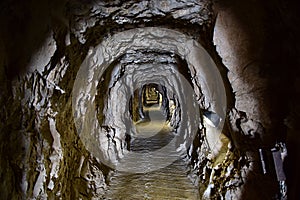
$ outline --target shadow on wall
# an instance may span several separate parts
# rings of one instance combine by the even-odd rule
[[[18,0],[5,0],[0,2],[0,22],[1,26],[0,37],[2,47],[1,52],[1,56],[4,60],[6,77],[9,79],[13,79],[18,74],[26,71],[26,68],[30,61],[31,57],[41,46],[51,30],[62,29],[62,31],[68,27],[68,23],[65,17],[66,2],[65,0],[61,1],[55,0],[56,1],[46,0],[42,1],[36,0],[30,0],[26,1]],[[54,37],[60,37],[58,35]]]
[[[2,191],[1,199],[23,199],[20,195],[22,189],[20,185],[23,173],[19,161],[23,159],[25,150],[24,144],[26,139],[23,135],[17,134],[23,124],[28,126],[33,126],[34,122],[23,122],[25,117],[20,114],[20,101],[16,105],[12,104],[13,100],[11,88],[11,81],[18,77],[18,75],[26,71],[31,58],[44,43],[51,30],[56,30],[57,34],[66,30],[68,25],[64,19],[65,2],[56,0],[55,1],[47,0],[43,1],[35,0],[29,0],[25,1],[19,0],[4,0],[0,2],[0,94],[0,155],[1,159],[0,164],[0,178],[1,180],[0,187]],[[58,39],[60,35],[55,35]],[[6,121],[9,117],[10,121]]]
[[[285,167],[287,175],[288,189],[288,199],[300,199],[300,194],[297,188],[300,176],[298,160],[300,159],[300,153],[299,149],[300,143],[300,138],[299,136],[300,128],[298,124],[300,121],[300,109],[299,105],[300,99],[300,92],[299,87],[300,81],[300,61],[299,57],[300,49],[299,50],[300,41],[299,37],[300,33],[300,23],[299,12],[300,6],[299,2],[291,0],[284,1],[278,0],[256,1],[258,0],[246,1],[242,4],[236,0],[223,2],[221,1],[215,1],[219,10],[230,9],[230,14],[240,26],[239,29],[249,35],[250,40],[248,45],[249,49],[239,47],[239,50],[248,52],[254,56],[250,59],[257,59],[256,55],[261,51],[260,61],[262,64],[259,69],[258,76],[267,81],[267,86],[264,92],[263,105],[262,110],[270,112],[266,115],[270,116],[271,126],[268,135],[271,143],[282,141],[286,141],[288,150],[288,157],[285,163]],[[248,79],[248,74],[243,74],[244,77],[240,77],[251,87],[256,83],[255,80]],[[263,21],[257,21],[256,17],[259,10],[263,10],[263,14],[260,19]],[[265,38],[262,42],[261,49],[255,45],[262,39],[261,36]],[[249,66],[242,71],[250,71]],[[253,191],[252,193],[258,193],[258,191]],[[241,51],[239,51],[237,56],[238,57]],[[266,186],[263,190],[267,189]],[[251,193],[251,191],[246,192]]]

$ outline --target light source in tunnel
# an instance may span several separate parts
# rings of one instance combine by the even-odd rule
[[[152,83],[144,85],[143,96],[143,107],[148,110],[151,109],[159,109],[165,117],[166,118],[170,117],[169,116],[169,100],[167,96],[167,92],[166,87],[160,84]]]
[[[156,88],[155,85],[148,84],[150,85],[146,85],[143,96],[143,105],[148,107],[151,106],[157,106],[155,107],[159,106],[161,98],[162,95],[159,92]]]
[[[169,105],[169,101],[167,95],[166,87],[162,85],[154,83],[148,83],[139,88],[134,91],[134,95],[130,98],[129,109],[131,117],[134,123],[138,123],[147,122],[151,120],[149,116],[149,110],[159,110],[164,116],[164,120],[170,119],[169,118],[169,109],[170,111]]]

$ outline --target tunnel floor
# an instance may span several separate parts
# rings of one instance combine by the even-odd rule
[[[193,200],[195,199],[199,199],[199,194],[197,188],[188,177],[187,172],[187,163],[182,159],[178,159],[168,166],[151,172],[143,173],[137,173],[135,174],[126,172],[116,171],[111,178],[108,191],[106,195],[106,199],[118,200],[116,199],[132,200],[151,199],[155,200],[170,199],[178,199],[176,200],[185,199]],[[144,110],[148,112],[150,117],[150,121],[140,122],[136,124],[137,132],[136,139],[132,139],[131,144],[131,151],[144,152],[141,155],[145,157],[141,163],[136,163],[136,160],[125,160],[127,165],[138,167],[144,165],[150,164],[147,158],[147,152],[154,151],[169,143],[174,136],[168,123],[167,124],[164,117],[159,109],[153,107]],[[161,155],[160,159],[164,159],[165,155]]]

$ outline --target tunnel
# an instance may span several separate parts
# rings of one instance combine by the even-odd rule
[[[298,185],[299,131],[299,63],[299,4],[292,0],[241,1],[233,0],[159,0],[62,0],[25,1],[3,0],[1,4],[0,57],[0,102],[1,106],[0,143],[0,175],[1,199],[109,199],[113,200],[170,199],[235,199],[269,199],[288,200],[299,199]]]

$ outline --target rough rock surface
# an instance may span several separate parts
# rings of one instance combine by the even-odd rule
[[[267,198],[276,192],[276,188],[269,176],[264,176],[261,172],[260,163],[257,154],[258,148],[263,148],[262,145],[272,145],[269,130],[271,126],[269,104],[266,100],[270,97],[267,94],[267,80],[262,74],[263,66],[263,46],[265,42],[265,37],[263,27],[263,9],[259,9],[261,5],[255,1],[246,7],[240,6],[227,6],[219,8],[214,31],[214,42],[217,51],[221,57],[223,63],[228,70],[228,79],[231,85],[235,100],[234,108],[229,113],[231,127],[233,131],[232,136],[234,140],[235,146],[243,152],[247,152],[248,159],[252,160],[247,167],[243,168],[242,179],[252,180],[257,184],[261,184],[260,186],[264,191],[258,191],[258,188],[251,185],[244,184],[241,191],[249,195],[251,194],[251,198],[262,198],[263,195]],[[251,14],[255,9],[256,15],[251,17],[241,11],[245,10]],[[239,20],[236,19],[239,15]]]
[[[85,43],[88,37],[89,32],[89,28],[96,26],[110,26],[110,28],[117,28],[121,25],[148,24],[158,23],[167,19],[175,19],[186,23],[199,25],[208,24],[212,22],[211,2],[203,0],[174,1],[172,0],[148,0],[139,2],[133,1],[128,1],[122,2],[118,0],[112,1],[92,1],[88,4],[76,3],[71,3],[72,17],[71,29],[73,34],[76,36],[81,43]]]
[[[297,134],[299,117],[298,95],[299,73],[293,73],[293,66],[299,64],[296,48],[289,49],[286,45],[300,42],[293,36],[285,36],[287,41],[275,37],[281,34],[286,27],[297,31],[293,24],[298,22],[292,17],[296,12],[285,18],[277,10],[285,12],[284,8],[292,10],[293,4],[283,4],[281,0],[276,1],[279,5],[268,6],[255,0],[241,4],[231,1],[227,3],[215,2],[213,10],[212,1],[202,0],[176,1],[178,0],[114,1],[48,1],[44,4],[36,0],[32,0],[29,4],[12,1],[4,1],[1,5],[1,23],[9,29],[0,31],[0,158],[1,199],[104,199],[109,188],[110,178],[114,172],[86,149],[77,133],[72,110],[72,95],[73,85],[80,67],[93,48],[114,34],[135,28],[150,27],[162,27],[178,31],[192,38],[204,46],[217,64],[226,88],[228,107],[225,127],[220,135],[206,135],[212,132],[205,122],[199,124],[200,129],[191,146],[186,148],[186,156],[185,161],[189,170],[188,175],[198,185],[200,194],[203,199],[271,199],[277,194],[277,184],[272,174],[262,175],[257,149],[261,147],[273,147],[275,138],[283,139],[285,124],[289,128],[288,139],[293,155],[300,156],[296,152],[299,145]],[[199,90],[199,103],[207,110],[210,104],[209,98]],[[281,83],[281,68],[276,65],[291,65],[283,72],[283,80],[292,84]],[[281,22],[280,26],[268,23],[274,15]],[[270,49],[276,41],[282,41],[278,50]],[[161,53],[161,60],[168,59],[172,63],[171,58]],[[118,99],[117,91],[112,91],[112,99]],[[297,199],[297,192],[291,192],[292,199]],[[114,115],[118,111],[104,108]],[[198,76],[197,71],[191,70],[191,74]],[[274,100],[277,94],[281,95],[278,101]],[[288,79],[298,77],[295,82]],[[280,86],[276,91],[269,89]],[[288,104],[292,111],[288,114]],[[288,57],[281,61],[280,56]],[[295,163],[290,169],[297,168]],[[214,147],[213,140],[218,140]],[[272,91],[278,93],[270,95]],[[283,97],[288,95],[290,99]],[[181,119],[175,118],[175,122]],[[271,33],[276,32],[274,37]]]

